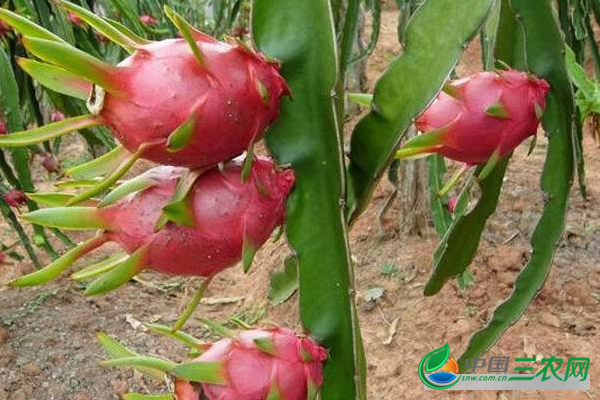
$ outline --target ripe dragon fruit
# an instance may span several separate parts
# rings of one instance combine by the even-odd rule
[[[65,115],[61,112],[57,110],[54,110],[51,114],[50,118],[51,122],[59,122],[65,120]]]
[[[275,228],[283,223],[286,198],[294,182],[294,175],[292,170],[278,171],[269,159],[256,158],[253,163],[247,179],[242,183],[242,164],[235,160],[221,170],[215,168],[197,177],[181,168],[165,166],[155,168],[125,183],[107,195],[97,207],[60,207],[41,209],[21,217],[36,224],[69,229],[104,229],[101,234],[83,243],[43,269],[13,281],[14,286],[26,286],[44,283],[61,273],[79,257],[109,241],[117,242],[130,256],[122,256],[106,275],[101,276],[88,287],[86,294],[100,294],[121,285],[143,269],[150,269],[169,274],[202,276],[210,278],[219,271],[232,266],[243,259],[244,269],[248,269],[255,252],[269,237]],[[162,213],[166,211],[176,214],[179,223],[167,222],[161,226]],[[184,193],[179,203],[168,203],[180,193]],[[43,195],[31,194],[32,199],[42,202]],[[181,186],[187,186],[183,192]]]
[[[25,204],[27,200],[26,196],[22,191],[14,189],[10,189],[3,197],[3,198],[9,206],[14,207],[18,207],[21,205]]]
[[[58,172],[60,168],[60,164],[59,162],[53,154],[49,153],[42,153],[41,155],[42,159],[41,166],[49,173],[53,173]]]
[[[292,330],[278,327],[267,329],[251,329],[220,340],[211,345],[196,359],[188,363],[176,364],[167,360],[144,357],[147,366],[153,366],[175,378],[175,396],[177,400],[312,400],[316,398],[323,380],[322,367],[327,358],[327,351],[310,337],[296,335]],[[103,366],[136,366],[136,357],[104,361]],[[149,329],[163,333],[168,332],[168,328],[149,324]]]
[[[7,125],[3,117],[2,116],[2,112],[0,109],[0,135],[4,135],[6,134],[8,129],[7,126]]]
[[[71,23],[73,25],[80,28],[84,26],[84,20],[76,14],[71,12],[67,12],[67,17]]]
[[[91,115],[71,118],[28,131],[14,133],[0,139],[0,146],[24,146],[42,142],[65,133],[96,125],[107,125],[122,145],[114,151],[120,154],[110,159],[117,164],[106,170],[112,171],[101,188],[76,199],[81,202],[99,193],[125,173],[137,158],[145,158],[160,164],[198,168],[207,168],[234,158],[253,145],[278,115],[280,98],[289,93],[287,85],[279,73],[277,64],[252,51],[240,42],[233,44],[221,42],[194,29],[175,12],[166,7],[165,12],[182,33],[183,39],[169,39],[156,42],[143,39],[130,32],[119,29],[87,10],[66,1],[57,0],[67,11],[76,15],[132,54],[116,66],[109,65],[71,46],[52,33],[5,9],[0,9],[0,18],[19,30],[38,33],[24,36],[22,42],[29,52],[49,64],[27,59],[18,59],[20,66],[43,85],[65,94],[86,99]]]
[[[157,22],[156,18],[150,15],[143,15],[139,17],[139,21],[146,26],[150,27],[155,26],[156,26]]]
[[[494,72],[481,72],[466,78],[450,82],[425,111],[416,121],[416,128],[423,133],[408,141],[404,147],[398,151],[397,158],[410,157],[431,153],[437,153],[448,158],[471,165],[478,165],[488,163],[493,166],[521,143],[529,136],[536,134],[541,116],[546,106],[546,95],[550,89],[546,81],[516,70],[507,70]]]

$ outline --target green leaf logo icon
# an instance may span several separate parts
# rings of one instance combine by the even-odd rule
[[[429,357],[426,363],[425,369],[427,373],[434,371],[442,367],[447,361],[449,357],[450,351],[449,346],[447,343],[443,346],[433,351],[428,354]]]

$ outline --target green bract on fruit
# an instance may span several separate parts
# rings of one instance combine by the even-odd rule
[[[67,253],[46,268],[20,278],[12,283],[17,286],[39,285],[56,276],[82,255],[109,241],[117,242],[130,256],[123,256],[111,265],[106,274],[101,276],[88,287],[87,294],[101,293],[119,286],[143,269],[150,269],[169,274],[211,277],[218,272],[234,265],[243,259],[245,270],[249,267],[255,252],[269,237],[275,228],[283,223],[286,199],[294,183],[294,173],[290,170],[278,171],[270,160],[258,158],[253,162],[247,178],[242,180],[243,168],[240,162],[231,162],[221,170],[216,168],[199,176],[184,169],[164,166],[155,168],[138,177],[126,182],[109,194],[96,207],[59,207],[43,209],[26,214],[23,218],[37,224],[68,229],[103,229],[102,233]],[[42,202],[42,196],[33,194],[32,198]],[[163,220],[165,213],[173,218]]]

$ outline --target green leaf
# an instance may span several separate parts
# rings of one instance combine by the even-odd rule
[[[23,70],[42,85],[54,91],[70,96],[85,100],[88,98],[92,88],[91,84],[77,75],[62,68],[52,65],[25,58],[18,58],[17,62]]]
[[[288,256],[284,262],[283,271],[275,271],[270,274],[270,287],[268,296],[274,306],[285,302],[297,291],[299,286],[298,275],[298,259],[293,256]]]
[[[530,259],[517,278],[513,292],[494,312],[489,324],[473,335],[464,353],[458,361],[459,366],[464,365],[464,361],[481,355],[491,348],[504,332],[521,317],[542,287],[549,273],[555,251],[560,241],[564,227],[569,193],[574,175],[573,160],[573,129],[574,103],[563,54],[564,46],[563,37],[555,19],[553,5],[548,2],[533,2],[529,0],[511,0],[510,5],[518,17],[517,22],[526,34],[527,64],[534,74],[546,80],[552,88],[548,96],[543,125],[549,139],[549,145],[542,175],[542,189],[546,199],[542,215],[531,238],[532,251]]]
[[[282,99],[280,115],[267,133],[266,144],[280,164],[291,164],[296,176],[295,188],[288,200],[286,219],[286,231],[289,242],[298,256],[300,274],[300,313],[304,327],[324,346],[330,350],[330,357],[324,368],[324,383],[321,396],[323,400],[338,399],[366,399],[365,370],[366,366],[353,297],[353,272],[349,253],[345,220],[340,200],[345,198],[341,120],[335,99],[343,99],[338,80],[338,66],[333,19],[329,0],[298,1],[294,0],[254,0],[252,30],[256,47],[272,58],[282,62],[281,71],[291,89],[294,99]],[[328,238],[325,242],[316,238]],[[310,20],[310,29],[305,28]]]
[[[450,348],[447,342],[445,345],[439,348],[428,354],[429,357],[425,365],[426,372],[429,373],[438,369],[442,367],[447,361],[450,353]]]
[[[456,64],[466,45],[477,33],[484,22],[495,0],[467,0],[458,2],[454,0],[426,1],[416,12],[410,22],[406,32],[406,46],[401,56],[394,60],[376,84],[371,112],[358,123],[352,135],[350,157],[347,205],[347,215],[350,220],[354,221],[367,205],[377,182],[391,161],[397,146],[404,133],[415,118],[441,89],[444,83]]]

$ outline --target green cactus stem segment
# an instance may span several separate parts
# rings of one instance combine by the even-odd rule
[[[69,251],[46,267],[35,272],[16,279],[10,282],[10,286],[19,287],[34,286],[46,283],[58,276],[70,266],[79,258],[106,243],[109,239],[108,235],[100,235],[86,241]]]

